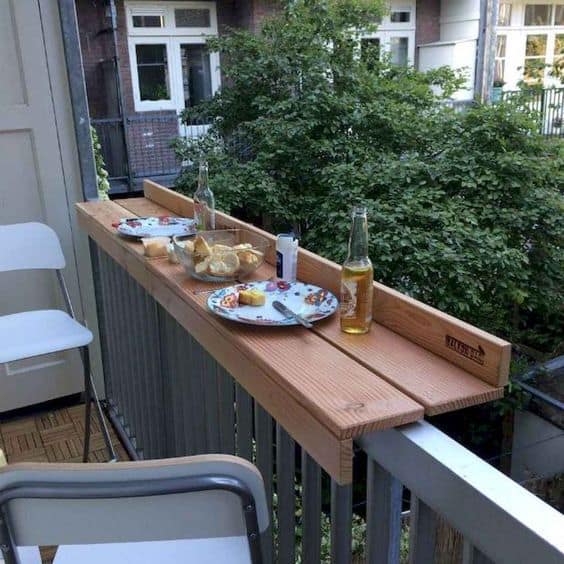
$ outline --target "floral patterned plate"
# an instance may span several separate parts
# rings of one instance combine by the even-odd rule
[[[194,219],[165,216],[159,217],[127,218],[121,219],[119,223],[115,224],[118,233],[125,236],[139,238],[165,236],[170,237],[176,235],[190,235],[195,234],[196,230]]]
[[[331,292],[313,285],[300,282],[293,283],[269,281],[258,281],[229,287],[218,290],[210,295],[207,302],[210,310],[220,316],[230,320],[247,324],[273,326],[289,326],[298,324],[296,320],[286,318],[271,305],[273,301],[278,300],[310,322],[326,318],[334,313],[338,306],[338,300]],[[238,305],[238,290],[256,288],[266,294],[266,303],[262,306]]]

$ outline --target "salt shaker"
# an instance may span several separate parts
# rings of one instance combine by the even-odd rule
[[[284,233],[277,236],[276,250],[277,252],[277,263],[276,267],[277,273],[277,277],[287,282],[296,282],[298,248],[299,240],[295,237],[293,233]]]

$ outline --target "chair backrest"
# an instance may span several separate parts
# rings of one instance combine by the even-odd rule
[[[58,237],[53,229],[43,223],[32,222],[0,226],[0,272],[19,270],[46,269],[63,269],[65,265],[65,260]]]
[[[84,544],[228,537],[247,537],[252,532],[258,543],[259,534],[268,528],[269,520],[263,481],[257,469],[247,461],[228,455],[203,455],[182,458],[109,464],[42,464],[26,463],[10,465],[0,469],[0,505],[7,509],[8,525],[14,544],[18,546]]]

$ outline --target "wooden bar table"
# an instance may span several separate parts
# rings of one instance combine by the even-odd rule
[[[340,484],[351,483],[353,440],[369,432],[399,426],[432,415],[452,411],[501,397],[507,380],[511,348],[509,343],[379,284],[375,284],[372,331],[366,335],[354,336],[340,332],[338,315],[315,324],[312,331],[299,326],[274,328],[236,324],[219,318],[207,309],[207,295],[194,291],[214,287],[188,277],[181,266],[169,263],[167,258],[145,258],[141,243],[118,236],[113,225],[122,218],[156,215],[193,216],[193,205],[190,199],[149,181],[144,182],[144,197],[114,201],[82,203],[77,205],[79,221],[97,247],[106,253],[159,304],[187,332]],[[298,263],[298,279],[327,288],[338,295],[340,266],[300,249]],[[266,279],[274,275],[275,237],[224,214],[216,213],[217,228],[245,228],[267,236],[272,243],[263,266],[254,274],[253,279]]]

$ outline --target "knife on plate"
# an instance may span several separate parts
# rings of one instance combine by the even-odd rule
[[[272,302],[272,306],[279,312],[287,318],[292,318],[299,322],[300,324],[309,329],[313,327],[313,324],[308,321],[298,314],[293,311],[285,305],[279,301],[276,300]]]

